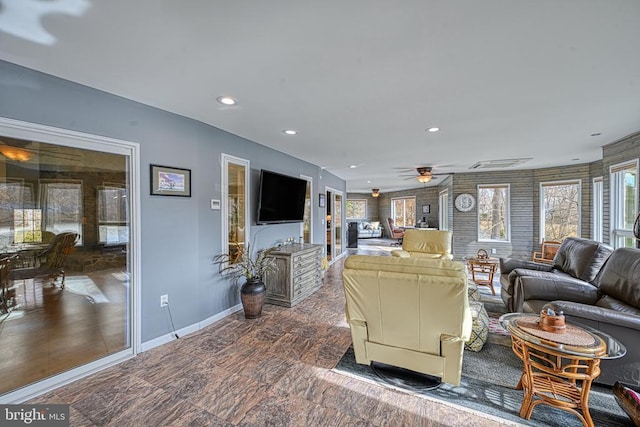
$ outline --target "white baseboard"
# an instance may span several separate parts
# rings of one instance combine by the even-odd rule
[[[176,334],[180,337],[196,332],[238,311],[242,310],[242,304],[237,305],[232,307],[206,319],[194,324],[187,326],[176,331]],[[175,335],[173,333],[169,333],[142,343],[140,348],[140,352],[144,352],[172,341],[176,339]]]

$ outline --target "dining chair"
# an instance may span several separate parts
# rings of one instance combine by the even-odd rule
[[[61,289],[64,289],[66,276],[65,271],[65,263],[69,254],[75,249],[75,246],[79,239],[79,234],[71,232],[64,232],[55,236],[50,245],[44,250],[40,252],[25,251],[18,254],[16,258],[16,264],[21,267],[10,269],[9,276],[10,281],[31,279],[39,277],[44,277],[51,278],[53,286],[61,276]]]

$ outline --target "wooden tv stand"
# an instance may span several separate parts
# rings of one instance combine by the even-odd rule
[[[266,287],[266,302],[277,305],[292,307],[315,292],[322,284],[321,265],[322,245],[314,244],[296,244],[284,245],[272,253],[278,267],[278,271],[268,273],[264,280]]]

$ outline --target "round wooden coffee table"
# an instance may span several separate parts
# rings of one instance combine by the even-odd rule
[[[520,413],[521,418],[529,419],[535,406],[539,404],[546,404],[575,414],[585,426],[594,426],[588,407],[588,396],[592,381],[600,375],[600,359],[610,359],[622,357],[626,352],[626,348],[618,341],[607,334],[586,326],[567,323],[567,330],[563,334],[544,331],[538,327],[539,316],[520,313],[511,313],[501,316],[500,323],[511,334],[513,351],[523,362],[523,373],[516,388],[523,390],[524,395]]]

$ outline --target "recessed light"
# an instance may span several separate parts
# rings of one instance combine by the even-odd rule
[[[282,132],[287,135],[296,135],[298,132],[296,130],[292,129],[286,129],[282,131]]]
[[[237,100],[231,97],[227,96],[221,96],[217,98],[217,100],[218,102],[224,105],[231,106],[236,104],[237,102]]]
[[[431,127],[426,130],[429,132],[437,132],[441,129],[438,127]]]
[[[357,168],[357,165],[351,165],[348,167],[352,169]]]
[[[599,136],[602,134],[600,133],[594,133],[589,136],[596,137],[594,136]]]

